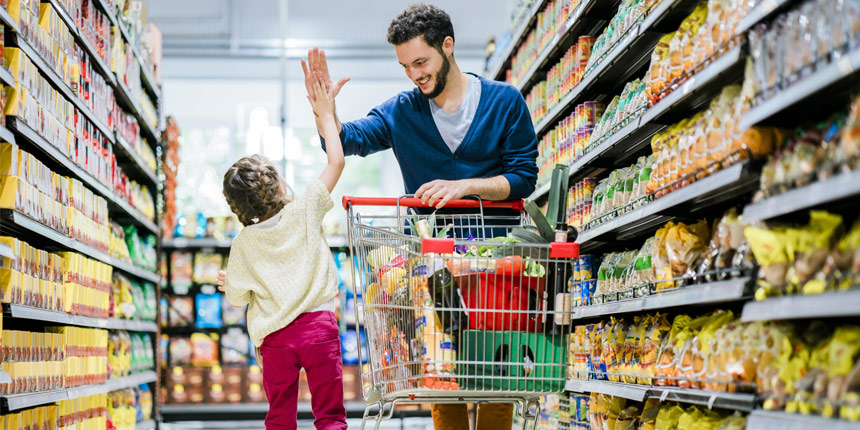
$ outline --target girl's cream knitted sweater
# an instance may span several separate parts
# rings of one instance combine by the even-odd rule
[[[316,308],[338,294],[337,269],[322,229],[323,216],[334,206],[331,197],[323,183],[317,180],[310,184],[305,192],[285,207],[278,225],[271,229],[244,228],[232,242],[228,263],[225,290],[227,300],[234,306],[249,304],[247,318],[248,329],[252,342],[259,347],[267,335],[287,326],[306,310]]]

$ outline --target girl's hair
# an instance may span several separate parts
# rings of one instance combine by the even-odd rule
[[[244,226],[248,226],[276,215],[284,206],[292,200],[292,191],[267,158],[257,154],[242,158],[232,165],[225,174],[223,181],[223,193],[230,207]]]

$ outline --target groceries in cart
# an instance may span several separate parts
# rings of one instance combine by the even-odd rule
[[[550,245],[545,236],[524,225],[525,220],[520,214],[506,223],[474,212],[462,214],[438,213],[409,216],[367,217],[350,213],[350,238],[356,260],[356,286],[362,289],[370,368],[370,373],[364,375],[383,396],[423,388],[441,392],[457,390],[502,390],[518,392],[553,392],[563,387],[567,362],[567,336],[571,326],[569,283],[573,275],[576,258],[550,258]],[[500,237],[485,238],[486,232],[503,233]],[[561,230],[566,238],[572,232]],[[550,239],[557,232],[550,228]]]

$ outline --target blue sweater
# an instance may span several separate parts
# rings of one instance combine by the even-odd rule
[[[412,194],[423,184],[437,179],[452,180],[475,178],[486,178],[503,175],[511,185],[508,199],[526,198],[534,191],[538,172],[536,161],[538,153],[535,131],[524,99],[512,85],[481,78],[481,96],[473,122],[459,147],[453,154],[440,135],[431,114],[429,101],[418,88],[400,93],[372,110],[367,117],[355,121],[344,123],[340,137],[342,141],[345,155],[365,156],[389,148],[393,150],[400,166],[407,194]]]

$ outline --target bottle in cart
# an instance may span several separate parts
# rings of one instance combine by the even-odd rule
[[[572,274],[572,268],[570,263],[566,261],[550,264],[550,276],[547,282],[544,294],[544,308],[545,312],[544,325],[544,332],[549,335],[563,335],[567,333],[571,322],[571,298],[568,287],[568,282]],[[568,242],[576,239],[577,233],[573,227],[569,226],[563,221],[558,221],[555,236],[555,242]]]
[[[460,330],[468,328],[468,317],[464,311],[459,289],[452,274],[445,266],[440,269],[435,271],[428,279],[428,288],[432,296],[436,311],[436,315],[444,333],[449,334],[453,334],[459,332]]]

